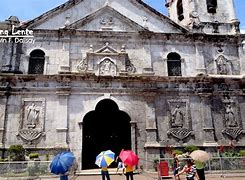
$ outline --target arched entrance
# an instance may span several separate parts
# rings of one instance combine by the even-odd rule
[[[94,164],[96,156],[102,151],[110,149],[118,155],[122,149],[131,149],[131,132],[130,117],[124,112],[119,110],[117,104],[113,101],[109,99],[106,99],[99,102],[96,107],[94,111],[89,111],[84,118],[83,123],[83,136],[82,159],[82,169],[86,169],[99,168]]]

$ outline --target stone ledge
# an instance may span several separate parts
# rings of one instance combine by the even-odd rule
[[[146,148],[159,148],[160,147],[160,143],[156,142],[148,142],[143,146]]]

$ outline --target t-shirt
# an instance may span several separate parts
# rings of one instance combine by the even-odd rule
[[[204,167],[204,163],[198,160],[195,160],[196,169],[203,169]]]
[[[126,174],[128,172],[133,172],[134,171],[134,167],[129,165],[125,165],[126,170]]]
[[[107,167],[103,167],[102,166],[101,171],[108,171],[108,168]]]
[[[191,178],[189,177],[194,177],[196,173],[196,169],[195,165],[189,166],[188,168],[187,164],[184,168],[184,170],[186,173],[186,177]]]

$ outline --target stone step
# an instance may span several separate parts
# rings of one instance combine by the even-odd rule
[[[99,175],[101,174],[101,170],[99,169],[91,169],[87,170],[81,170],[75,173],[78,175]],[[117,174],[116,173],[117,168],[108,168],[109,174],[113,175]],[[122,170],[118,170],[118,174],[122,174]]]

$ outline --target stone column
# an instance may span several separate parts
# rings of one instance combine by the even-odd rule
[[[129,122],[131,123],[131,147],[133,151],[137,153],[138,152],[137,147],[137,142],[136,129],[137,123],[138,122],[134,121]]]
[[[4,134],[5,128],[4,130],[5,126],[4,128],[5,124],[5,118],[7,114],[5,113],[7,113],[6,110],[6,105],[7,101],[6,96],[5,97],[3,93],[2,95],[0,91],[0,148],[3,147],[4,147]]]
[[[197,44],[196,45],[196,64],[197,62],[196,66],[196,70],[197,74],[196,72],[197,75],[202,74],[206,74],[206,70],[204,56],[203,47],[204,49],[203,45]]]
[[[229,19],[231,22],[238,21],[239,21],[237,18],[235,10],[234,0],[227,0],[227,3],[226,4],[228,9],[227,9],[229,13]]]
[[[157,141],[157,128],[156,124],[155,107],[154,102],[149,102],[145,105],[146,121],[146,142],[145,147],[159,147],[160,145]]]
[[[63,47],[60,53],[60,60],[61,58],[59,69],[59,73],[65,73],[70,72],[70,51],[74,51],[74,50],[70,48],[78,48],[75,46],[76,47],[71,47],[70,44],[70,37],[68,36],[69,37],[63,40],[66,42],[62,42],[62,45]]]
[[[57,114],[57,123],[56,128],[58,140],[58,142],[56,142],[56,146],[59,147],[64,148],[68,148],[68,141],[67,143],[68,135],[68,100],[70,93],[70,86],[59,86],[61,87],[56,87],[56,93],[58,96],[59,107]]]
[[[152,65],[151,54],[151,48],[150,41],[148,40],[146,40],[142,43],[144,43],[143,47],[143,51],[141,55],[141,56],[143,59],[143,74],[146,75],[152,75],[154,74]],[[146,37],[147,36],[147,34],[146,33],[148,32],[144,32],[143,35],[144,33]],[[143,38],[147,38],[145,37],[143,37]]]
[[[215,129],[213,121],[211,108],[210,99],[210,95],[212,94],[201,94],[201,104],[200,110],[201,108],[202,123],[204,140],[203,145],[206,146],[216,146],[217,144],[217,142],[215,142],[214,135],[215,132],[214,131]]]
[[[245,58],[245,39],[243,40],[242,40],[240,45],[239,48],[239,56],[241,69],[240,72],[241,70],[240,74],[243,75],[245,74],[245,62],[244,64]]]

